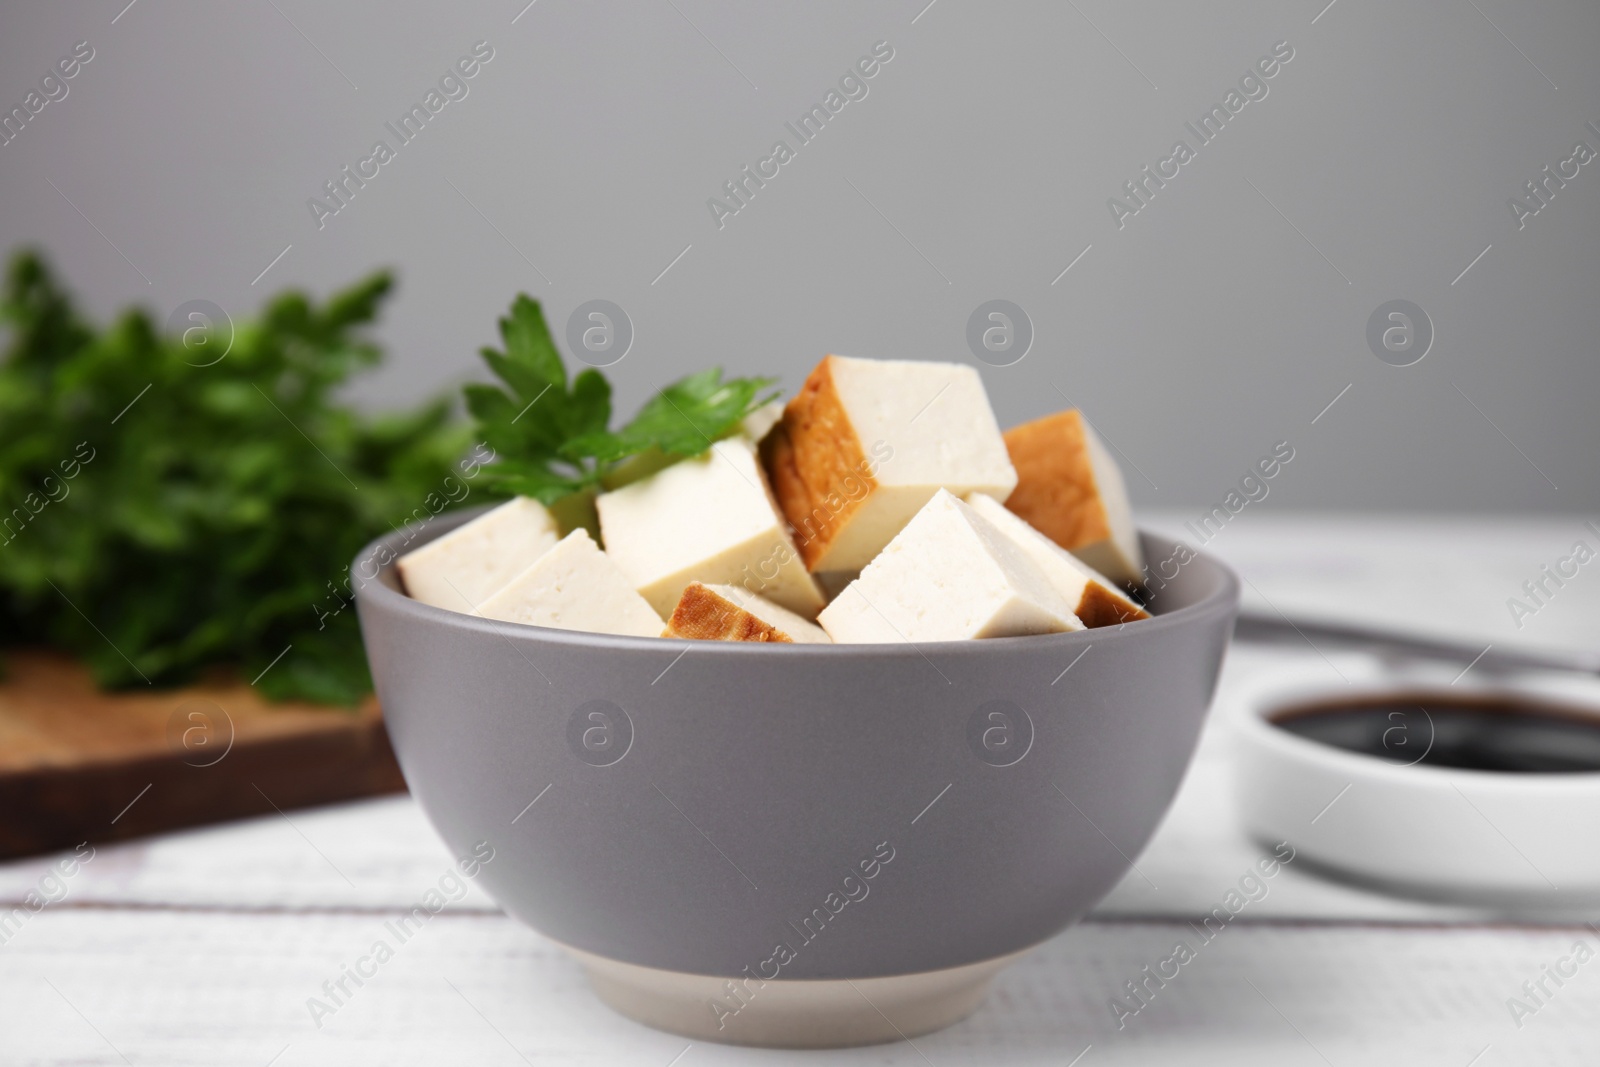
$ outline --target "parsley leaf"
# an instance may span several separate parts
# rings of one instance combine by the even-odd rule
[[[654,447],[674,456],[693,456],[705,451],[714,440],[724,435],[752,411],[773,397],[760,395],[776,380],[767,378],[721,380],[721,368],[712,368],[672,383],[645,404],[631,422],[618,434],[631,453]]]
[[[514,300],[509,315],[499,321],[505,350],[483,349],[483,358],[506,388],[480,384],[464,387],[468,409],[477,422],[477,435],[494,449],[500,461],[484,470],[484,477],[500,491],[530,496],[550,506],[572,495],[598,491],[623,461],[641,454],[684,458],[702,453],[716,440],[734,431],[745,416],[774,397],[765,394],[775,378],[722,378],[721,368],[712,368],[670,384],[648,401],[631,421],[616,431],[610,430],[611,389],[603,374],[592,368],[583,370],[570,383],[537,301],[524,294]]]

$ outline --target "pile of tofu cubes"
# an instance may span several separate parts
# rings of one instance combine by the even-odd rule
[[[1053,633],[1132,622],[1149,616],[1123,589],[1138,584],[1144,568],[1122,475],[1092,428],[1076,409],[1060,412],[1001,433],[976,370],[961,364],[857,359],[829,355],[785,406],[771,404],[748,417],[738,433],[689,458],[594,499],[602,547],[582,528],[563,533],[551,512],[533,499],[517,498],[399,558],[397,566],[408,595],[434,606],[507,622],[607,634],[745,642],[812,643],[931,642]]]

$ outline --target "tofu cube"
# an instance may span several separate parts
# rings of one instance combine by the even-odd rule
[[[1124,479],[1106,447],[1078,410],[1071,408],[1007,430],[1004,440],[1019,479],[1005,505],[1039,531],[1101,573],[1119,582],[1141,583],[1144,564]]]
[[[475,614],[495,620],[569,630],[632,636],[660,637],[663,620],[638,593],[624,573],[600,549],[585,530],[577,528],[480,606]]]
[[[690,581],[738,585],[809,619],[821,609],[825,601],[794,546],[749,439],[736,436],[716,443],[703,455],[686,459],[635,483],[599,496],[596,501],[603,540],[608,553],[659,615],[670,616]]]
[[[784,411],[783,421],[763,440],[763,455],[778,499],[792,527],[806,566],[813,571],[852,571],[866,566],[941,488],[960,496],[979,490],[1005,500],[1018,480],[976,369],[961,364],[853,359],[830,354],[817,366]]]
[[[878,643],[941,641],[1063,632],[1084,629],[1065,600],[1023,550],[961,500],[942,488],[841,594],[819,616],[818,622],[835,642]]]
[[[528,497],[518,497],[399,558],[396,565],[407,593],[414,599],[448,610],[470,613],[558,543],[560,536],[555,518],[538,502]]]
[[[819,626],[772,602],[736,586],[691,582],[684,591],[668,622],[662,637],[702,640],[792,643],[831,643],[831,639]]]
[[[1085,627],[1094,628],[1149,618],[1148,613],[1124,593],[1108,578],[1100,574],[1050,540],[997,500],[985,494],[974,494],[967,499],[976,513],[989,521],[1015,544],[1022,549],[1062,596]]]

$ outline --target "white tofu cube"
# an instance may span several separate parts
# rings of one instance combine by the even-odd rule
[[[822,612],[817,620],[835,642],[867,643],[926,642],[1065,632],[1084,628],[1062,596],[1026,554],[992,524],[946,490],[940,490],[853,582]]]
[[[475,614],[495,620],[561,629],[633,636],[660,637],[663,620],[633,587],[630,581],[582,528],[572,532],[480,606]]]
[[[777,495],[811,571],[849,571],[865,567],[940,488],[961,496],[980,490],[1004,500],[1018,481],[977,370],[961,364],[854,359],[831,355],[821,362],[786,408],[783,421],[763,442],[763,451]]]
[[[1019,478],[1013,494],[1002,502],[1036,529],[1104,575],[1123,582],[1138,583],[1143,580],[1143,559],[1125,481],[1112,455],[1079,410],[1069,409],[1012,428],[1005,433],[1005,441]]]
[[[976,513],[989,521],[1015,544],[1024,551],[1062,596],[1085,627],[1094,628],[1148,618],[1148,613],[1119,589],[1114,583],[1056,544],[994,498],[982,493],[969,496],[968,503]]]
[[[805,568],[774,501],[751,442],[741,436],[717,442],[707,453],[678,463],[637,482],[598,497],[596,503],[605,550],[658,613],[669,616],[691,581],[739,585],[807,618],[814,618],[825,600]]]
[[[528,497],[518,497],[399,558],[396,565],[407,593],[414,599],[448,610],[470,613],[555,545],[561,537],[556,522],[541,504]]]
[[[831,643],[831,639],[819,626],[772,602],[736,586],[691,582],[684,591],[668,622],[662,637],[689,639],[768,643]]]

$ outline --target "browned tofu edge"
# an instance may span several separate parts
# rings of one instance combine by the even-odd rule
[[[684,590],[663,632],[662,637],[701,640],[792,643],[791,637],[698,582],[691,582]]]

